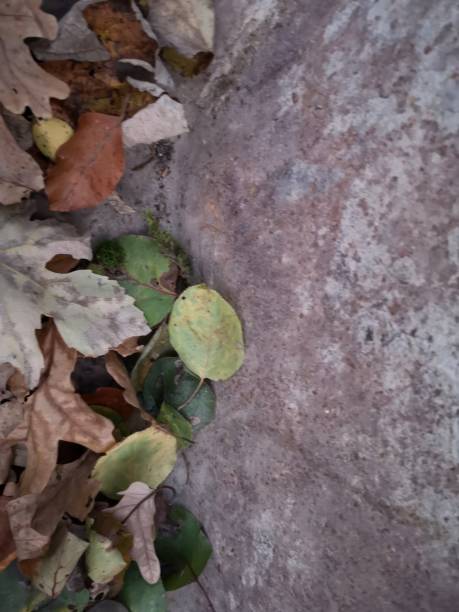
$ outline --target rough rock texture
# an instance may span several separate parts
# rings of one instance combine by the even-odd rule
[[[458,151],[458,6],[456,0],[217,0],[217,57],[207,78],[179,87],[193,130],[177,142],[168,177],[162,178],[159,160],[127,175],[122,191],[130,206],[158,210],[172,225],[193,256],[201,276],[233,301],[244,320],[248,360],[238,376],[219,387],[218,421],[201,436],[201,443],[188,452],[191,468],[184,498],[203,520],[215,547],[215,558],[201,578],[217,612],[456,612],[459,608],[459,506],[458,299],[459,262]],[[171,595],[172,612],[204,612],[210,608],[197,585]],[[112,220],[111,233],[143,227],[140,215]],[[96,234],[107,233],[102,210],[85,218]]]

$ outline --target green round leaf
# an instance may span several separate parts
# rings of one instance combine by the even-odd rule
[[[96,250],[96,265],[101,266],[105,273],[116,279],[129,295],[135,299],[135,305],[142,310],[149,325],[153,327],[162,321],[171,310],[175,297],[160,289],[162,277],[174,271],[175,264],[161,253],[157,243],[154,239],[147,236],[131,235],[126,235],[119,238],[102,243]]]
[[[209,383],[205,382],[192,401],[186,404],[187,400],[191,397],[200,381],[195,375],[186,370],[182,361],[175,357],[164,357],[157,360],[150,369],[144,383],[143,394],[144,407],[152,414],[156,416],[163,401],[173,408],[177,409],[184,405],[186,406],[180,411],[190,422],[195,433],[210,423],[214,418],[216,401],[214,391]]]
[[[146,582],[141,576],[136,563],[132,563],[126,573],[123,588],[119,596],[120,601],[126,605],[130,612],[166,612],[166,604],[165,591],[161,580],[152,585]]]
[[[162,579],[166,590],[174,590],[182,587],[194,581],[203,571],[212,553],[212,546],[203,531],[199,522],[191,512],[181,505],[173,505],[169,511],[168,516],[168,521],[174,528],[158,535],[155,544],[156,551],[162,566]]]
[[[225,380],[232,376],[242,365],[244,358],[244,350],[242,328],[238,317],[231,305],[222,298],[218,292],[209,288],[205,285],[196,285],[185,290],[176,301],[173,307],[169,323],[169,333],[171,343],[186,366],[200,378],[208,378],[212,380]]]
[[[110,497],[117,497],[118,492],[126,490],[134,482],[143,482],[154,489],[165,480],[173,468],[176,460],[176,452],[177,446],[175,437],[164,430],[157,427],[149,427],[149,428],[131,435],[113,447],[102,457],[97,462],[93,471],[93,477],[101,482],[101,492]]]
[[[162,323],[155,332],[144,348],[131,373],[131,380],[134,387],[137,392],[141,391],[146,376],[152,364],[162,355],[169,353],[174,352],[170,344],[169,339],[168,328],[166,323]]]

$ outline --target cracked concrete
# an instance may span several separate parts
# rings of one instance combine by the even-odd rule
[[[193,131],[176,142],[169,176],[160,178],[159,160],[125,176],[121,192],[138,215],[118,217],[109,208],[89,213],[79,222],[98,235],[143,229],[142,211],[151,207],[182,240],[194,258],[197,274],[232,300],[243,319],[247,344],[247,364],[233,380],[218,386],[218,419],[189,454],[191,473],[181,495],[203,520],[216,552],[202,579],[217,612],[396,612],[456,612],[459,608],[459,497],[458,306],[459,250],[458,113],[459,6],[452,0],[235,0],[231,3],[217,0],[217,56],[207,75],[177,88],[186,106]],[[204,612],[210,608],[195,584],[169,596],[173,612]],[[132,152],[131,167],[148,155],[143,149]]]

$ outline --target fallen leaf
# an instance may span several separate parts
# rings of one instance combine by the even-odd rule
[[[155,537],[154,520],[155,511],[154,492],[144,482],[133,482],[126,490],[119,492],[123,497],[116,506],[105,511],[114,515],[131,533],[133,537],[133,542],[131,550],[131,558],[135,560],[144,579],[150,584],[155,584],[160,579],[160,565],[156,555],[153,543]]]
[[[2,117],[0,117],[0,204],[9,205],[16,203],[34,191],[39,191],[44,188],[44,182],[42,172],[39,166],[30,155],[20,148],[6,126]]]
[[[141,410],[141,407],[137,397],[137,394],[133,386],[128,373],[122,361],[114,351],[110,351],[105,358],[106,367],[107,371],[115,381],[123,390],[123,396],[126,402],[135,407]]]
[[[120,491],[126,490],[131,483],[139,481],[146,483],[150,488],[154,489],[165,480],[173,468],[176,460],[176,438],[159,427],[152,426],[142,431],[134,433],[113,447],[102,457],[97,462],[93,472],[93,477],[101,482],[101,491],[109,497],[117,497]]]
[[[43,155],[54,161],[58,149],[73,136],[74,132],[73,128],[66,122],[58,118],[53,117],[48,119],[37,120],[34,124],[32,130],[34,141],[36,146]]]
[[[49,596],[55,598],[61,593],[69,577],[82,555],[88,547],[88,543],[82,540],[72,533],[68,531],[66,527],[62,526],[54,535],[49,549],[45,556],[41,558],[32,577],[32,584],[38,589]]]
[[[89,577],[97,584],[106,584],[110,581],[128,565],[119,550],[113,544],[110,539],[102,535],[91,529],[89,535],[89,546],[86,551],[85,559]]]
[[[59,148],[56,157],[56,165],[49,171],[46,181],[46,189],[50,204],[50,209],[54,211],[72,211],[90,207],[94,207],[103,202],[114,190],[122,176],[124,169],[124,157],[120,122],[119,118],[97,113],[85,113],[80,118],[77,130],[72,138]]]
[[[160,579],[155,585],[150,584],[143,579],[135,563],[131,565],[126,573],[123,589],[120,594],[120,599],[128,608],[130,612],[166,612],[166,599],[164,587]]]
[[[155,102],[141,109],[133,116],[122,123],[123,140],[125,147],[131,147],[140,144],[150,144],[161,140],[175,137],[189,131],[188,124],[185,115],[183,105],[164,94]]]
[[[203,284],[190,287],[183,292],[174,304],[169,322],[169,329],[170,341],[182,360],[189,369],[202,379],[207,378],[214,380],[225,380],[232,376],[242,365],[244,358],[244,349],[242,329],[239,319],[232,306],[215,291]]]
[[[173,46],[181,53],[187,56],[194,56],[197,52],[212,51],[214,38],[215,20],[214,8],[212,0],[166,0],[150,0],[148,18],[153,30],[158,37],[163,46]]]
[[[165,427],[169,432],[177,438],[177,449],[186,448],[192,443],[193,434],[191,422],[174,408],[163,402],[157,417],[157,422]]]
[[[111,387],[102,387],[90,394],[85,394],[82,396],[85,402],[89,405],[98,405],[110,408],[120,415],[125,421],[134,412],[134,407],[125,400],[122,389]]]
[[[188,371],[180,360],[175,357],[162,357],[153,364],[145,379],[142,394],[144,406],[147,411],[156,416],[159,412],[161,406],[164,402],[184,415],[191,425],[193,432],[197,432],[214,420],[216,400],[214,391],[208,382],[201,384],[200,379]]]
[[[11,498],[4,496],[0,496],[0,573],[16,558],[16,547],[10,527],[9,519],[7,511],[7,506],[11,499]]]
[[[89,591],[85,589],[75,592],[65,588],[61,593],[58,598],[48,602],[44,608],[39,607],[41,612],[83,612],[86,610],[89,603],[90,597]],[[29,610],[25,610],[24,612],[29,612]]]
[[[155,332],[144,348],[131,373],[131,380],[135,390],[138,392],[143,388],[145,379],[152,365],[160,356],[173,350],[169,340],[168,328],[166,323],[162,323]]]
[[[70,96],[65,100],[53,103],[53,112],[57,117],[59,112],[68,114],[75,123],[83,111],[92,111],[119,117],[123,111],[128,99],[128,103],[125,113],[127,117],[134,115],[138,110],[153,102],[155,98],[150,93],[139,91],[127,82],[122,82],[120,74],[125,72],[118,69],[118,65],[111,62],[77,62],[70,60],[64,61],[51,61],[43,63],[43,68],[47,71],[68,84],[70,88]]]
[[[172,505],[168,514],[168,521],[173,529],[162,532],[156,538],[156,550],[163,568],[162,577],[163,583],[166,590],[176,590],[196,580],[204,569],[212,553],[212,547],[199,522],[191,512],[181,505]]]
[[[118,62],[118,75],[120,71],[125,71],[125,78],[128,83],[140,91],[149,93],[156,98],[158,98],[164,93],[164,89],[156,83],[155,76],[155,70],[151,64],[142,60],[136,59],[123,59]]]
[[[81,62],[86,61],[96,62],[97,61],[107,61],[111,56],[99,41],[97,36],[94,32],[90,30],[83,15],[83,10],[92,5],[103,0],[80,0],[74,4],[66,14],[60,19],[57,37],[50,44],[43,41],[34,41],[31,47],[38,60],[54,60],[73,59]]]
[[[88,6],[83,12],[84,16],[90,28],[98,35],[99,39],[110,55],[112,59],[131,58],[154,62],[156,50],[158,46],[155,40],[146,34],[141,23],[128,3],[124,4],[112,5],[109,1]]]
[[[26,469],[22,476],[20,485],[22,494],[42,492],[49,480],[57,461],[58,442],[62,440],[82,445],[98,453],[104,452],[114,444],[112,422],[94,413],[75,391],[71,381],[71,375],[78,356],[77,351],[66,346],[55,326],[51,323],[42,334],[41,345],[45,360],[45,372],[40,385],[27,401],[28,412],[27,419],[28,424],[27,447],[28,459]]]
[[[158,324],[169,314],[175,299],[175,287],[178,270],[173,261],[162,254],[155,240],[146,236],[126,235],[114,240],[104,242],[96,249],[95,258],[97,263],[103,267],[104,273],[117,280],[127,293],[135,299],[135,304],[144,314],[148,323],[152,327]],[[166,286],[164,282],[165,279],[172,281]]]
[[[52,16],[40,10],[41,0],[2,0],[2,17],[0,23],[0,102],[10,111],[22,115],[27,105],[36,117],[47,117],[51,115],[49,100],[51,97],[61,99],[66,97],[69,92],[67,85],[47,73],[38,66],[33,59],[30,51],[23,39],[33,37],[55,38],[57,31],[57,20]]]
[[[50,538],[54,532],[65,513],[83,522],[91,510],[94,499],[99,489],[98,481],[88,479],[96,460],[96,455],[87,452],[82,458],[72,463],[57,467],[47,487],[39,494],[29,494],[10,501],[7,508],[19,559],[32,559],[42,555],[49,543]]]
[[[141,312],[133,306],[133,301],[116,282],[94,274],[87,270],[79,270],[66,274],[56,274],[46,269],[46,264],[55,254],[69,254],[78,259],[91,259],[91,251],[88,238],[78,237],[73,227],[53,220],[39,221],[30,221],[24,213],[10,208],[0,208],[0,237],[3,247],[0,257],[0,302],[1,306],[0,327],[2,342],[0,349],[0,363],[8,362],[24,373],[28,387],[33,388],[38,382],[44,361],[35,336],[35,330],[41,328],[41,314],[53,317],[61,335],[68,346],[76,349],[84,355],[93,357],[104,354],[128,337],[145,334],[150,331]]]

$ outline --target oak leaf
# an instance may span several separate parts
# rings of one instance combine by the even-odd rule
[[[154,584],[160,579],[160,565],[155,551],[153,542],[155,537],[154,521],[155,511],[154,491],[143,482],[133,482],[125,491],[119,492],[123,496],[119,503],[114,507],[105,511],[114,515],[119,521],[123,523],[133,536],[133,542],[131,550],[131,557],[135,560],[144,579],[150,584]]]
[[[18,559],[32,559],[41,555],[47,547],[51,536],[57,527],[62,517],[66,513],[83,522],[91,510],[94,499],[99,489],[99,483],[89,477],[97,458],[94,453],[87,452],[79,459],[69,464],[57,466],[48,485],[40,494],[28,494],[10,501],[7,508],[16,546]]]
[[[31,156],[20,148],[6,126],[2,117],[0,115],[0,203],[6,205],[15,204],[28,195],[33,191],[39,191],[44,188],[44,182],[41,169]]]
[[[24,38],[41,37],[52,39],[56,37],[58,28],[56,19],[51,15],[44,13],[40,8],[41,0],[3,0],[1,8],[0,33],[0,102],[10,111],[21,115],[27,105],[37,117],[46,117],[52,115],[49,101],[50,97],[61,99],[65,98],[69,92],[68,86],[39,67],[33,59],[30,50],[24,42]]]
[[[26,418],[28,429],[26,444],[27,448],[27,465],[22,477],[20,486],[22,494],[42,492],[48,482],[56,465],[59,440],[80,444],[98,453],[106,452],[114,443],[112,433],[113,425],[109,420],[95,413],[74,390],[71,380],[71,374],[74,368],[78,355],[77,351],[66,346],[54,324],[50,323],[41,334],[41,346],[46,362],[46,369],[40,385],[26,402],[27,412]]]
[[[56,211],[71,211],[83,208],[94,207],[103,202],[114,190],[122,176],[124,169],[124,157],[120,119],[116,117],[99,113],[85,113],[80,118],[77,130],[72,138],[59,148],[56,157],[56,165],[49,171],[46,181],[46,189],[50,204],[50,209]]]
[[[78,237],[73,227],[53,220],[39,221],[30,221],[24,213],[10,208],[0,208],[0,240],[3,246],[0,257],[0,332],[2,339],[0,350],[0,363],[9,363],[24,373],[28,388],[37,386],[44,361],[34,332],[41,327],[41,314],[54,317],[56,325],[66,344],[87,356],[93,357],[105,354],[109,349],[117,346],[128,337],[147,334],[150,330],[144,320],[143,314],[133,305],[133,301],[116,282],[86,270],[79,270],[66,274],[57,274],[46,269],[46,263],[57,254],[69,254],[78,259],[90,259],[92,255],[88,238]]]

